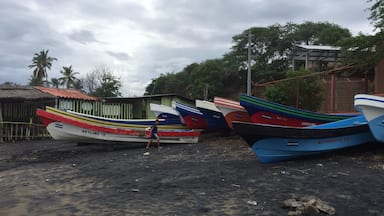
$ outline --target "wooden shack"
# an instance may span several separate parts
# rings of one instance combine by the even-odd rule
[[[37,108],[43,108],[48,105],[52,107],[55,103],[56,97],[38,90],[33,87],[29,86],[5,85],[0,85],[0,142],[19,140],[27,140],[36,138],[47,137],[46,129],[42,126],[40,119],[35,114]]]

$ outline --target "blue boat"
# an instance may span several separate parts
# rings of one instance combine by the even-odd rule
[[[384,142],[384,97],[375,95],[360,94],[356,94],[354,98],[354,105],[357,110],[361,111],[368,122],[368,124],[373,135],[376,139],[376,140],[380,142]]]
[[[294,127],[262,124],[242,122],[233,122],[235,132],[241,136],[249,145],[262,163],[269,163],[294,159],[302,157],[336,150],[354,146],[366,143],[374,142],[375,140],[363,115],[325,124],[302,128],[298,127]]]
[[[207,129],[208,125],[203,115],[203,113],[196,108],[179,102],[174,102],[173,101],[172,106],[181,116],[186,127],[190,129],[198,129],[203,130]]]
[[[170,122],[176,122],[180,124],[183,124],[182,119],[178,111],[169,106],[159,104],[151,103],[150,104],[150,109],[158,119],[164,119],[169,121]]]
[[[207,123],[207,131],[229,131],[230,129],[227,123],[223,114],[216,106],[213,102],[211,102],[203,100],[196,100],[195,103],[196,103],[196,107],[203,115],[203,117]]]

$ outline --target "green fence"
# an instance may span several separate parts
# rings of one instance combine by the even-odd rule
[[[125,103],[109,103],[97,101],[69,100],[71,99],[60,99],[56,107],[62,110],[69,110],[81,113],[98,116],[111,118],[122,119],[128,119],[132,118],[132,105]]]

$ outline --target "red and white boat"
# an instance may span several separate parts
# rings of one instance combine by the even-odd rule
[[[96,123],[93,119],[74,115],[68,116],[66,112],[50,108],[49,111],[37,109],[36,113],[41,119],[53,139],[58,140],[63,140],[79,142],[97,143],[114,142],[147,142],[148,138],[149,132],[144,125],[118,126],[111,127],[111,125],[104,125],[99,122]],[[159,126],[158,131],[160,138],[160,143],[197,143],[199,138],[200,132],[187,129],[172,129]]]
[[[190,106],[176,101],[172,102],[172,106],[180,115],[183,119],[184,124],[185,122],[186,127],[190,129],[205,130],[208,128],[208,124],[202,112],[195,107]]]
[[[246,122],[250,122],[250,117],[248,113],[244,107],[240,105],[240,102],[227,99],[219,97],[214,97],[214,103],[218,109],[222,112],[229,127],[233,129],[232,121]]]

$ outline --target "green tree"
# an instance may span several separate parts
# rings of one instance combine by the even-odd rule
[[[51,86],[55,88],[59,88],[61,84],[59,79],[57,78],[51,78],[50,85]]]
[[[119,78],[115,77],[112,72],[108,68],[104,67],[99,67],[92,71],[91,73],[87,74],[85,81],[81,81],[81,85],[85,85],[86,92],[91,95],[93,96],[100,97],[116,97],[121,96],[120,88],[122,86]]]
[[[284,78],[285,76],[284,72],[288,70],[291,63],[290,58],[294,44],[300,44],[304,43],[310,45],[335,45],[342,39],[351,37],[350,31],[337,25],[324,22],[315,23],[311,22],[306,22],[302,24],[287,23],[283,26],[278,24],[267,27],[254,27],[246,30],[242,33],[233,37],[233,41],[234,45],[231,50],[224,58],[228,59],[237,66],[240,80],[246,80],[246,72],[248,69],[247,55],[248,49],[249,33],[251,33],[251,53],[252,75],[252,80],[258,83],[267,82]]]
[[[383,46],[384,36],[384,2],[381,0],[368,0],[373,4],[368,9],[372,12],[369,18],[374,26],[374,29],[378,31],[375,35],[365,35],[361,33],[355,37],[347,38],[342,39],[344,40],[339,41],[338,45],[342,47],[343,63],[351,65],[357,65],[356,70],[349,72],[351,73],[362,72],[366,73],[366,71],[372,70],[377,63],[384,58],[384,50]]]
[[[33,70],[33,76],[31,80],[30,79],[30,84],[37,84],[42,85],[44,82],[41,81],[45,78],[46,78],[46,82],[48,77],[47,70],[51,70],[52,62],[58,59],[48,56],[48,54],[49,50],[43,50],[39,52],[41,53],[35,53],[33,58],[32,60],[32,64],[27,67],[34,69]]]
[[[96,88],[95,95],[93,96],[102,97],[116,97],[121,96],[120,90],[121,86],[121,84],[118,78],[116,78],[112,73],[108,73],[106,74],[102,74],[100,82],[100,87]]]
[[[42,80],[41,78],[36,77],[32,75],[31,74],[28,85],[31,86],[48,86],[49,84],[46,80]]]
[[[383,0],[368,0],[368,2],[372,2],[373,3],[369,9],[371,13],[369,17],[376,31],[377,29],[379,32],[380,33],[384,32],[384,4]]]
[[[280,25],[275,25],[268,27],[254,27],[246,30],[242,33],[233,37],[234,46],[233,46],[231,51],[226,58],[234,60],[233,64],[237,65],[239,77],[243,80],[246,80],[248,65],[248,48],[249,34],[251,34],[251,59],[252,79],[258,82],[266,82],[282,78],[281,72],[287,69],[290,63],[286,57],[291,46],[291,41],[283,38],[284,32],[284,28]]]
[[[307,21],[307,22],[300,24],[294,24],[290,23],[286,26],[291,29],[289,37],[295,44],[318,45],[335,45],[339,41],[345,38],[350,38],[352,36],[349,30],[338,25],[325,22],[320,22],[316,23]]]
[[[74,86],[76,83],[78,79],[75,76],[80,73],[78,72],[74,72],[72,68],[72,66],[67,67],[63,66],[63,68],[60,72],[62,75],[63,76],[59,78],[60,84],[64,86],[68,89],[70,88],[74,88]]]
[[[310,76],[311,72],[303,69],[298,71],[290,70],[287,73],[287,80],[283,81],[277,83],[267,87],[263,95],[269,100],[279,103],[299,108],[308,110],[317,111],[321,107],[322,97],[321,93],[323,89],[321,81],[318,76]]]
[[[382,58],[380,54],[377,53],[376,49],[377,39],[379,39],[375,36],[359,34],[359,35],[352,38],[347,38],[339,42],[338,45],[342,47],[342,53],[343,59],[342,59],[345,64],[352,65],[356,65],[363,68],[375,65],[378,61]]]
[[[147,86],[145,94],[174,93],[178,93],[184,96],[192,98],[203,98],[212,99],[213,96],[221,96],[225,97],[236,98],[240,92],[245,91],[247,78],[248,62],[248,47],[250,47],[251,53],[251,58],[252,80],[257,83],[263,83],[286,78],[289,69],[291,65],[291,57],[294,43],[321,44],[334,45],[342,39],[351,37],[349,30],[342,28],[336,24],[307,22],[302,24],[287,23],[286,25],[280,25],[278,24],[266,27],[252,27],[233,37],[233,45],[230,51],[220,59],[207,60],[201,63],[194,63],[189,65],[179,72],[162,74]],[[249,32],[251,36],[249,45]]]
[[[237,86],[233,85],[233,80],[229,81],[228,78],[231,74],[225,66],[225,62],[221,59],[214,59],[205,61],[199,64],[195,63],[189,65],[182,71],[178,73],[172,73],[162,74],[157,78],[152,80],[152,81],[146,88],[146,95],[169,93],[176,93],[182,96],[191,98],[210,99],[217,95],[218,96],[223,95],[223,93],[234,88],[237,89]]]

